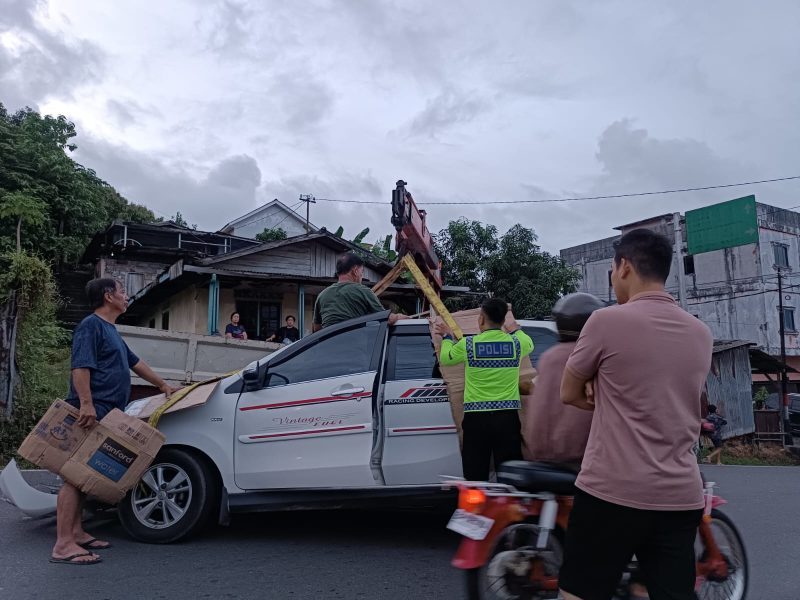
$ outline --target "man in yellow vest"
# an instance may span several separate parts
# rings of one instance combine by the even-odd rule
[[[495,297],[482,303],[479,319],[480,335],[466,336],[455,343],[449,327],[438,322],[434,331],[443,337],[439,360],[442,367],[465,363],[465,378],[462,459],[464,477],[471,481],[485,481],[489,478],[491,458],[496,466],[508,461],[522,459],[522,442],[519,412],[520,407],[519,376],[521,358],[533,352],[533,341],[514,320],[502,328],[508,309],[506,302]]]

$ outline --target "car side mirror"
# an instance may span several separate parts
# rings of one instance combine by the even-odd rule
[[[254,367],[250,367],[242,371],[242,378],[244,385],[244,389],[247,391],[252,391],[259,388],[260,376],[258,365]]]

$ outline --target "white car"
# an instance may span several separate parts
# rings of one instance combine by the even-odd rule
[[[441,476],[462,476],[458,439],[444,383],[441,379],[427,320],[404,320],[389,328],[388,310],[326,328],[249,365],[240,373],[220,382],[204,405],[162,416],[158,426],[168,441],[140,483],[119,503],[119,517],[128,534],[143,542],[171,543],[199,529],[213,517],[225,524],[231,513],[317,507],[357,507],[388,499],[411,503],[441,497]],[[535,341],[533,361],[559,339],[553,322],[521,320],[520,325]]]

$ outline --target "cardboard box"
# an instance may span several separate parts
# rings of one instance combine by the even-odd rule
[[[136,484],[153,461],[165,440],[164,435],[141,420],[114,409],[100,422],[89,431],[77,426],[79,411],[64,401],[56,400],[21,446],[18,452],[21,456],[38,466],[56,473],[88,495],[111,504],[119,502],[132,487]]]

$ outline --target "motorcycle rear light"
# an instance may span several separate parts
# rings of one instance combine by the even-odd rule
[[[478,513],[484,506],[486,502],[486,495],[484,491],[479,489],[472,489],[468,488],[461,490],[459,497],[459,508],[472,513]]]

